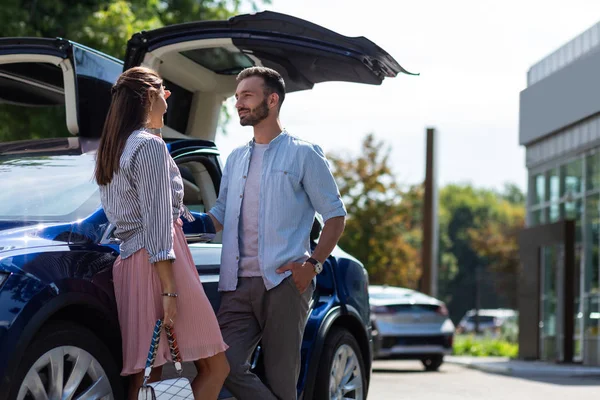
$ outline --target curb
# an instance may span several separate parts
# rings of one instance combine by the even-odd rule
[[[470,363],[464,363],[448,361],[448,363],[461,366],[469,369],[482,371],[483,372],[512,376],[515,372],[513,368],[506,366],[501,366],[485,365]]]
[[[467,362],[455,360],[446,360],[447,363],[460,366],[466,368],[494,374],[513,376],[517,375],[522,376],[534,376],[557,377],[600,377],[600,371],[596,368],[593,370],[587,370],[580,367],[575,367],[571,370],[547,368],[549,369],[541,368],[536,369],[533,365],[525,369],[517,368],[507,365],[493,365],[493,363],[485,363]]]

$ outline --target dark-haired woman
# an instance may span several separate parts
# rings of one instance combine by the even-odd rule
[[[133,375],[130,381],[129,399],[137,399],[137,391],[143,380],[143,373],[154,326],[157,319],[163,318],[165,324],[173,327],[183,361],[194,361],[199,374],[191,384],[196,399],[216,399],[229,370],[224,352],[228,347],[223,341],[215,315],[201,284],[182,229],[181,216],[189,220],[193,218],[183,205],[183,184],[179,171],[159,133],[170,94],[157,73],[147,68],[138,67],[127,70],[121,75],[112,89],[112,99],[97,154],[95,177],[100,187],[102,203],[109,221],[116,226],[115,236],[121,240],[120,255],[113,266],[113,277],[123,344],[123,375]],[[162,365],[171,359],[164,331],[150,381],[160,380]]]

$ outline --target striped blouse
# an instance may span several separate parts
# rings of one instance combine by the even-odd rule
[[[120,159],[120,168],[109,184],[100,186],[101,200],[105,212],[109,221],[116,226],[115,236],[121,240],[120,255],[123,260],[144,247],[148,251],[151,263],[166,260],[175,260],[175,254],[173,248],[173,221],[182,215],[190,221],[194,219],[183,205],[183,183],[178,167],[170,155],[164,141],[159,137],[144,130],[136,130],[129,136]]]

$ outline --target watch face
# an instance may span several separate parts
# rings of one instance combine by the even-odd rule
[[[322,264],[319,261],[316,265],[315,263],[315,270],[317,274],[321,273],[323,268]]]
[[[311,257],[306,261],[308,262],[312,264],[313,264],[316,275],[317,274],[321,273],[323,269],[323,267],[322,263]]]

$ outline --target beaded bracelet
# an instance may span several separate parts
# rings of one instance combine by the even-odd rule
[[[163,296],[170,297],[178,297],[178,294],[176,293],[169,293],[168,292],[160,294]]]

